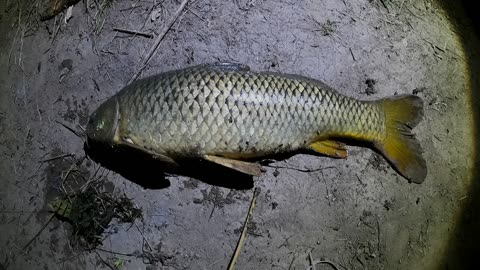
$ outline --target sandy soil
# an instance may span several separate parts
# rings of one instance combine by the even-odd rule
[[[260,190],[243,249],[237,262],[237,269],[307,269],[313,260],[327,260],[340,269],[439,269],[458,269],[460,262],[444,262],[450,238],[463,206],[468,203],[473,154],[471,106],[467,92],[471,85],[467,59],[458,33],[437,1],[370,0],[346,1],[330,0],[282,1],[260,0],[210,1],[198,0],[190,2],[162,41],[149,65],[141,76],[206,62],[231,61],[249,65],[252,69],[296,73],[325,81],[341,93],[361,99],[374,99],[400,93],[416,93],[425,100],[425,118],[415,130],[424,150],[429,170],[426,181],[420,185],[409,183],[395,172],[382,157],[367,148],[350,146],[347,161],[307,155],[297,155],[271,165],[263,176],[254,178],[253,185]],[[169,187],[146,188],[100,166],[84,155],[83,140],[65,127],[81,132],[87,123],[89,114],[104,100],[121,89],[136,72],[155,39],[117,32],[114,28],[136,30],[156,37],[179,6],[180,1],[138,1],[84,0],[73,6],[71,18],[66,22],[66,10],[48,21],[39,21],[37,10],[42,1],[6,1],[0,2],[0,144],[0,248],[0,269],[225,269],[232,256],[254,189],[233,189],[182,176],[168,177]],[[102,245],[95,251],[86,252],[71,242],[71,226],[55,218],[49,223],[48,203],[55,197],[79,188],[85,181],[94,179],[103,184],[98,188],[120,196],[125,194],[142,210],[144,218],[132,224],[113,222],[106,230]],[[146,182],[156,183],[161,177],[151,171]],[[334,269],[325,264],[318,264],[315,269]]]

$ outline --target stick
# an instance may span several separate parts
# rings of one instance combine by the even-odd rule
[[[350,53],[354,61],[356,61],[356,59],[351,48],[349,48]]]
[[[309,258],[310,264],[309,269],[316,270],[315,264],[312,257],[311,250],[309,253]]]
[[[148,38],[153,38],[153,34],[131,30],[119,28],[113,28],[114,31],[130,34],[141,36],[147,37]]]
[[[187,11],[188,11],[194,15],[198,18],[203,21],[205,21],[205,19],[204,19],[197,14],[187,7],[186,6]]]
[[[242,232],[239,239],[237,244],[233,255],[227,269],[229,270],[233,270],[234,266],[244,242],[248,225],[250,219],[252,215],[257,195],[258,193],[256,188],[254,192],[249,208],[248,213],[243,226]]]
[[[398,14],[401,14],[402,11],[404,6],[405,0],[402,0],[402,2],[400,6],[400,11],[399,9]]]
[[[173,16],[171,20],[162,30],[158,36],[154,44],[151,48],[147,56],[144,60],[141,66],[138,70],[132,77],[128,83],[130,83],[135,80],[146,67],[151,58],[154,54],[160,43],[163,39],[166,34],[171,28],[183,10],[186,5],[188,1],[189,0],[183,0],[183,1]]]
[[[85,134],[83,134],[66,125],[67,124],[64,124],[57,120],[54,121],[61,125],[68,130],[78,137],[83,139]]]
[[[55,213],[53,214],[52,214],[48,220],[42,227],[28,243],[21,249],[25,251],[36,238],[43,232],[53,219],[55,217]]]
[[[117,270],[107,262],[100,256],[96,250],[93,251],[96,253],[96,254],[100,259],[103,264],[112,270]]]
[[[380,255],[380,227],[379,223],[378,216],[376,217],[377,233],[377,251],[379,257]]]
[[[336,167],[332,166],[315,169],[304,169],[289,167],[279,166],[265,165],[263,166],[277,169],[286,169],[293,170],[301,172],[309,173],[313,172],[322,171],[328,169],[337,169]]]
[[[333,263],[329,261],[325,260],[318,260],[320,261],[315,261],[314,260],[313,265],[321,264],[325,264],[330,265],[333,269],[338,270],[337,266]],[[309,270],[313,269],[312,266],[310,266],[305,270]]]
[[[42,118],[40,110],[38,106],[38,104],[36,104],[37,111],[39,118],[40,122],[42,122]]]
[[[118,255],[132,257],[136,257],[138,256],[132,253],[123,253],[110,250],[108,250],[100,248],[96,248],[97,251],[100,251],[116,255]]]
[[[73,154],[71,153],[67,153],[69,154],[65,154],[49,158],[45,159],[39,162],[43,163],[51,161],[58,159],[59,159],[72,156]]]
[[[380,1],[383,6],[387,11],[389,14],[390,12],[388,7],[385,3],[384,0],[380,0]]]
[[[154,250],[148,241],[143,233],[139,228],[137,224],[134,221],[134,224],[138,231],[141,235],[142,236],[144,241],[147,245],[151,252],[152,251]],[[143,250],[143,247],[142,248]]]
[[[288,270],[291,270],[291,268],[296,258],[295,253],[290,263]]]

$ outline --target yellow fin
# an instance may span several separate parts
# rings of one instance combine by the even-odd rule
[[[309,148],[313,150],[318,153],[328,156],[338,158],[345,158],[349,155],[346,149],[345,144],[335,141],[331,140],[323,140],[325,141],[321,141],[315,142],[309,145]]]
[[[381,100],[385,114],[385,119],[386,133],[384,138],[376,141],[375,145],[381,152],[392,164],[397,171],[406,178],[415,183],[423,183],[427,174],[427,170],[426,163],[422,155],[422,150],[418,141],[410,131],[421,121],[423,114],[423,100],[417,96],[404,94],[406,95],[398,95]]]
[[[205,154],[204,159],[218,164],[238,171],[246,174],[254,176],[258,176],[262,174],[261,166],[259,164],[242,161],[216,156],[210,155],[206,155]]]

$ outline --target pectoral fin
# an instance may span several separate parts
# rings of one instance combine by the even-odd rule
[[[318,153],[328,156],[338,158],[346,158],[348,155],[345,145],[345,144],[336,141],[330,140],[324,140],[326,141],[321,141],[315,142],[309,145],[309,149],[310,149]]]
[[[149,155],[153,158],[159,161],[166,166],[171,169],[179,167],[178,163],[168,156],[157,153],[151,150],[149,150],[137,145],[130,139],[120,140],[120,144],[130,147],[145,153]]]
[[[262,174],[261,166],[259,164],[242,161],[238,160],[230,159],[222,157],[210,155],[204,155],[204,159],[209,161],[238,171],[246,174],[254,176],[258,176]]]

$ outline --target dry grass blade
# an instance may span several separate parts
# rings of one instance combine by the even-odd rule
[[[130,83],[136,79],[146,67],[151,58],[154,54],[160,43],[163,39],[166,34],[171,28],[179,16],[182,12],[188,2],[188,0],[183,0],[183,1],[173,16],[170,21],[162,30],[156,40],[154,44],[151,48],[147,56],[143,61],[142,64],[138,70],[132,77],[128,83]]]
[[[113,28],[114,31],[130,34],[134,35],[135,36],[141,36],[149,38],[153,38],[153,34],[143,32],[132,30],[120,28]]]
[[[68,154],[64,154],[56,156],[50,158],[44,159],[39,162],[43,163],[48,162],[55,160],[64,158],[69,157],[74,155],[71,153],[66,153]]]
[[[117,269],[112,266],[100,256],[96,250],[94,250],[95,253],[99,258],[102,263],[109,268],[113,270],[114,270]]]
[[[314,169],[304,169],[291,167],[281,166],[263,165],[266,167],[268,167],[278,169],[286,169],[293,170],[301,172],[309,173],[313,172],[322,171],[328,169],[337,169],[336,167],[332,166],[320,168]]]
[[[55,214],[54,212],[41,228],[35,235],[36,236],[32,237],[30,241],[21,249],[25,251],[39,236],[47,227],[51,222],[55,216]],[[58,206],[55,210],[55,212],[59,210],[60,208],[60,206]]]
[[[136,207],[130,199],[125,196],[117,196],[105,190],[104,182],[90,183],[85,190],[78,190],[64,196],[57,198],[49,203],[50,208],[54,210],[54,214],[56,218],[62,221],[67,222],[72,226],[72,240],[82,248],[86,250],[93,250],[103,242],[105,236],[104,233],[114,219],[122,223],[134,223],[135,220],[142,217],[142,213],[141,209]]]
[[[314,266],[318,264],[326,264],[330,266],[335,270],[338,270],[338,267],[333,263],[329,261],[323,260],[316,260],[318,261],[313,261],[311,266],[310,266],[305,270],[311,270],[315,269]]]
[[[47,221],[29,242],[24,246],[22,250],[24,250],[24,251],[33,243],[35,239],[39,237],[39,236],[46,228],[48,226],[55,216],[53,213]]]
[[[231,259],[227,269],[229,270],[233,270],[244,242],[247,230],[248,224],[252,215],[256,200],[257,195],[258,193],[256,188],[254,192],[249,208],[247,216],[245,220],[241,234],[233,255]]]
[[[78,131],[70,127],[65,124],[64,124],[57,120],[54,121],[61,125],[68,130],[78,137],[82,139],[84,139],[85,135],[85,133],[83,132]]]

